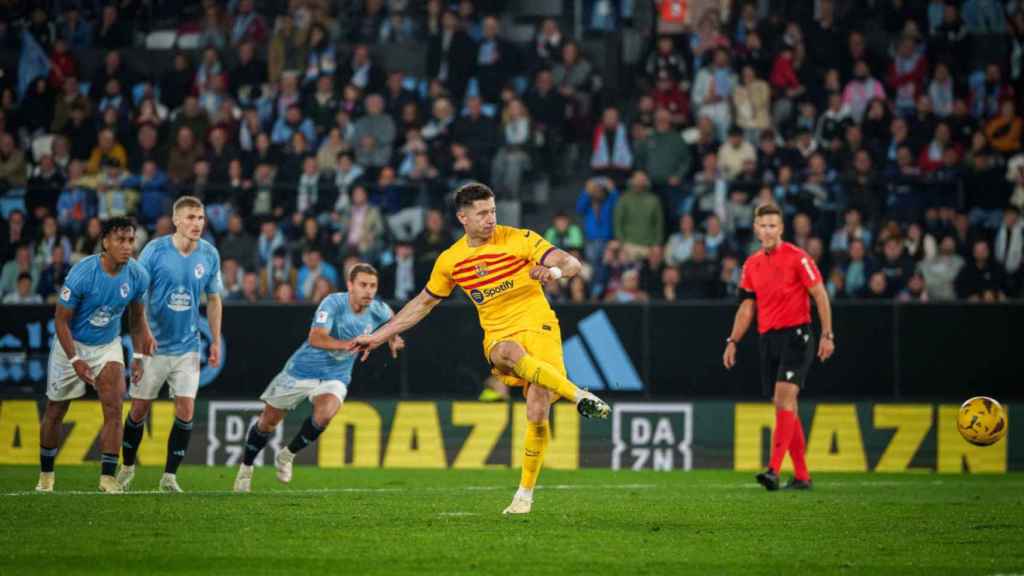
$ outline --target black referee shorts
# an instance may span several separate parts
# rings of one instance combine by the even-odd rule
[[[773,394],[775,383],[781,381],[795,384],[803,390],[809,370],[815,356],[817,340],[809,324],[773,330],[760,335],[759,342],[761,361],[761,370],[763,391],[767,395]]]

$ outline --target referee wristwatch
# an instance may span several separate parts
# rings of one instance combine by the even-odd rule
[[[727,337],[725,341],[726,341],[727,344],[732,344],[736,345],[738,344],[737,340],[731,337]]]
[[[831,332],[826,332],[822,334],[822,337],[831,341],[834,341],[835,337],[834,332],[829,331]]]

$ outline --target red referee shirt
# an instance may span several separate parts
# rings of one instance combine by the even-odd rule
[[[747,259],[742,269],[740,289],[753,294],[755,298],[759,333],[810,323],[810,300],[807,290],[822,281],[820,272],[813,259],[797,246],[783,241],[776,249],[769,253],[761,249]]]

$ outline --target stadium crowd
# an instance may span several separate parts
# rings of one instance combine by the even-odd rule
[[[0,49],[20,57],[0,72],[0,262],[0,292],[5,303],[51,302],[73,263],[97,250],[101,219],[130,214],[139,221],[138,245],[173,230],[168,208],[179,195],[199,196],[208,207],[208,237],[220,251],[228,301],[317,301],[338,287],[349,264],[363,259],[381,267],[381,296],[405,301],[423,286],[434,260],[458,235],[449,193],[465,180],[483,180],[495,187],[502,221],[516,225],[538,179],[548,180],[556,192],[582,184],[574,210],[558,212],[544,233],[553,243],[580,256],[586,272],[548,290],[553,301],[638,301],[731,298],[736,294],[742,262],[757,245],[751,228],[754,206],[770,200],[784,207],[788,238],[816,260],[833,297],[918,301],[969,300],[995,301],[1022,296],[1024,245],[1024,149],[1022,145],[1024,3],[987,0],[723,2],[690,17],[693,23],[675,31],[656,19],[645,36],[650,47],[615,87],[602,82],[602,71],[555,19],[538,20],[532,43],[506,40],[499,1],[367,0],[337,5],[325,0],[203,2],[179,21],[171,68],[161,73],[127,67],[122,52],[144,42],[143,2],[49,1],[0,13]],[[374,60],[381,44],[425,51],[425,77],[409,77]],[[638,24],[634,3],[599,0],[623,26]],[[102,50],[95,74],[80,74],[79,50]],[[659,0],[648,6],[656,16],[673,0]]]

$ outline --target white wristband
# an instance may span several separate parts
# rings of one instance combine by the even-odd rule
[[[549,268],[549,271],[552,277],[556,280],[562,278],[563,274],[562,270],[559,268],[554,266]]]
[[[133,352],[133,360],[138,359],[143,359],[147,357],[143,354],[137,352]]]
[[[74,355],[69,361],[70,364],[72,365],[81,359],[78,355]]]

